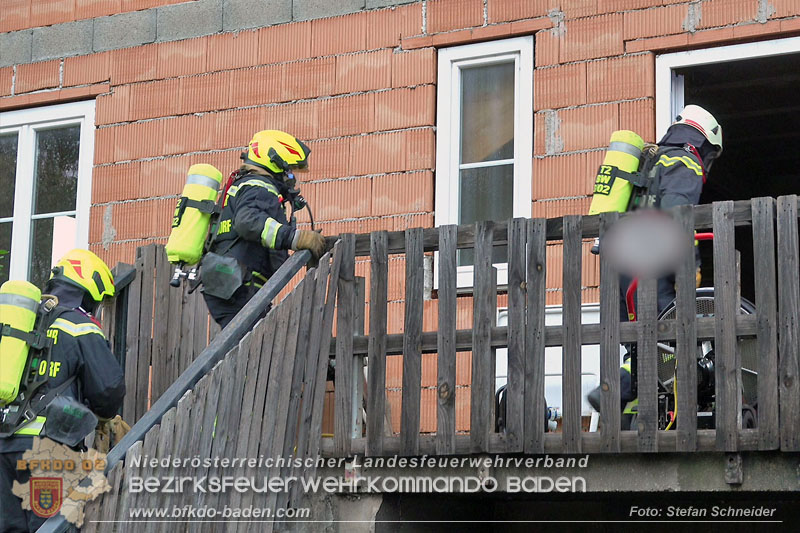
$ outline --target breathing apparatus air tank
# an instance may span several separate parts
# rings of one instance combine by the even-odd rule
[[[183,270],[183,265],[196,265],[202,257],[212,216],[217,210],[216,203],[223,177],[221,172],[210,164],[194,164],[189,168],[186,184],[177,203],[174,213],[171,232],[166,247],[166,251],[169,262],[177,265],[172,285],[180,286],[180,278],[188,276]]]
[[[32,332],[34,328],[42,292],[35,286],[27,281],[17,280],[10,280],[0,285],[0,323],[2,323],[2,337],[0,337],[0,406],[13,402],[17,398],[20,386],[26,367],[30,345],[24,340],[14,335],[21,333],[26,334]]]
[[[589,213],[591,215],[606,212],[623,212],[627,211],[634,186],[626,176],[634,173],[638,170],[640,158],[644,145],[643,139],[633,131],[625,130],[620,130],[612,133],[609,146],[602,164],[599,168],[596,177]]]

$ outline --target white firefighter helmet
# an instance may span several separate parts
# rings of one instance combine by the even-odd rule
[[[699,106],[690,104],[684,107],[680,113],[676,118],[674,124],[685,124],[693,127],[700,131],[709,142],[717,148],[717,158],[722,152],[723,147],[722,134],[722,128],[713,115],[703,108]]]

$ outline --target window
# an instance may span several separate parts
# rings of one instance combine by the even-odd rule
[[[529,217],[531,213],[531,187],[533,110],[532,104],[533,48],[532,36],[449,48],[439,50],[436,183],[436,225],[455,224],[469,224],[483,220],[504,221],[513,217]],[[457,262],[459,266],[458,286],[472,286],[473,250],[459,250]],[[493,262],[498,269],[498,284],[505,284],[507,279],[507,247],[496,247],[493,254]]]
[[[0,257],[0,282],[11,278],[28,280],[41,288],[49,277],[49,271],[55,261],[69,249],[88,246],[89,215],[94,137],[94,101],[90,101],[0,113],[0,249],[11,252]]]

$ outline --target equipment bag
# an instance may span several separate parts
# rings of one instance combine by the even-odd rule
[[[243,285],[245,276],[243,267],[236,258],[222,255],[222,253],[207,252],[203,257],[200,268],[200,274],[203,286],[203,292],[216,297],[226,300],[231,298],[236,290]],[[237,239],[232,240],[231,246]]]

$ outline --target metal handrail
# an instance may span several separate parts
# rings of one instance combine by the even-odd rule
[[[105,474],[108,474],[115,465],[122,460],[130,447],[138,441],[143,440],[147,432],[158,423],[166,412],[177,405],[180,398],[217,364],[253,327],[259,316],[301,268],[312,259],[310,251],[303,250],[294,253],[240,311],[234,318],[212,341],[161,396],[113,449],[107,454]],[[73,526],[60,514],[50,518],[38,529],[38,533],[65,533]],[[81,483],[88,481],[87,477]]]

